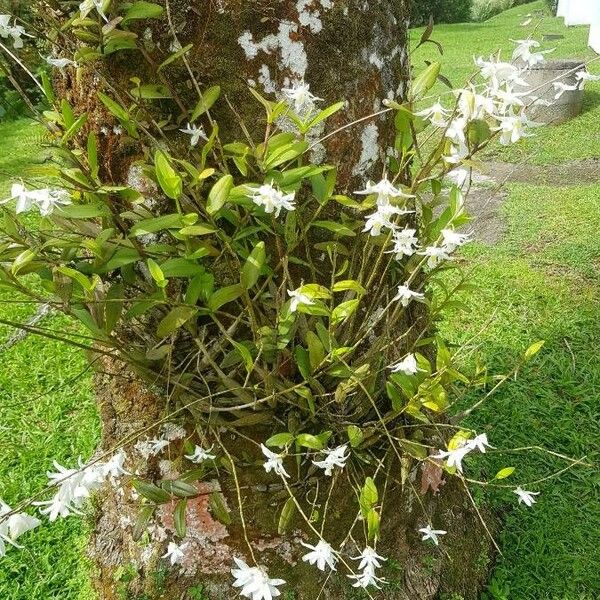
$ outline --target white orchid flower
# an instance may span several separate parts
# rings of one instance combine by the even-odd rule
[[[446,465],[450,468],[456,468],[461,474],[463,470],[462,462],[465,456],[474,449],[464,440],[457,448],[446,451],[440,451],[437,455],[433,455],[432,458],[446,460]]]
[[[171,566],[181,562],[185,556],[185,552],[189,545],[187,542],[179,545],[174,542],[168,542],[167,552],[161,556],[170,560]]]
[[[287,194],[276,188],[270,184],[264,184],[257,188],[249,188],[251,200],[257,205],[263,207],[266,213],[274,213],[277,218],[283,208],[289,211],[295,210],[294,200],[295,198],[295,191]]]
[[[316,565],[320,571],[325,571],[327,566],[333,571],[335,571],[338,559],[334,553],[332,547],[328,543],[323,540],[319,540],[315,547],[301,541],[301,545],[312,551],[302,556],[302,561],[307,562],[311,565]]]
[[[521,487],[517,487],[513,492],[518,496],[518,500],[519,504],[524,503],[527,507],[531,507],[536,501],[535,496],[540,494],[540,492],[532,492],[525,490],[524,491]]]
[[[296,82],[289,88],[283,88],[282,91],[286,99],[294,104],[294,108],[297,113],[309,113],[313,111],[316,102],[324,99],[319,98],[310,93],[310,86],[304,82]]]
[[[196,463],[200,463],[209,460],[214,460],[216,457],[216,455],[210,453],[213,447],[212,445],[207,451],[200,446],[196,445],[194,451],[191,455],[185,455],[185,457],[192,462]]]
[[[347,447],[347,443],[332,450],[328,449],[322,451],[326,454],[325,460],[317,461],[312,461],[314,465],[325,470],[325,476],[331,476],[335,467],[344,468],[346,462],[350,456],[350,454],[346,455]]]
[[[299,306],[308,306],[316,304],[310,297],[300,291],[302,289],[300,288],[294,290],[287,290],[287,295],[291,298],[290,307],[290,312],[293,313],[297,311]]]
[[[251,567],[242,560],[234,556],[234,561],[237,567],[230,571],[235,580],[233,586],[237,588],[241,588],[240,595],[251,600],[270,600],[281,595],[281,591],[276,588],[286,583],[281,579],[270,579],[266,571],[257,567]]]
[[[261,449],[264,455],[268,459],[264,462],[263,466],[266,472],[269,473],[272,471],[278,475],[287,478],[291,477],[286,471],[283,464],[283,455],[277,454],[268,449],[264,444],[261,444]]]
[[[436,546],[439,545],[439,541],[438,536],[442,536],[447,534],[447,531],[443,530],[438,530],[434,529],[429,525],[419,529],[419,532],[423,534],[422,541],[425,541],[429,539],[433,541]]]
[[[399,300],[403,307],[407,307],[412,300],[421,301],[425,300],[425,295],[421,293],[410,290],[408,286],[406,284],[398,286],[396,294],[392,300],[394,301]]]
[[[208,140],[208,138],[202,126],[198,126],[195,124],[190,124],[188,123],[186,127],[179,130],[181,132],[187,135],[191,136],[190,143],[191,146],[195,148],[201,139]]]
[[[416,375],[419,371],[423,371],[423,369],[419,368],[415,355],[411,353],[406,356],[405,358],[389,367],[392,373],[402,373],[408,376]]]

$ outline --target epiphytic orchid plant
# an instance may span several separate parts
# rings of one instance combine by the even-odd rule
[[[204,89],[189,119],[166,135],[156,114],[153,133],[148,131],[148,100],[166,91],[137,81],[128,105],[109,93],[97,92],[112,119],[112,134],[146,142],[147,151],[137,165],[139,184],[113,186],[103,180],[96,133],[85,134],[86,114],[76,114],[66,99],[57,97],[47,76],[41,81],[50,109],[43,114],[63,161],[50,172],[62,185],[38,190],[16,180],[3,206],[4,215],[0,241],[0,279],[3,286],[59,309],[85,325],[97,352],[118,357],[142,376],[165,387],[171,399],[153,433],[145,430],[103,456],[49,473],[48,490],[12,509],[4,504],[0,518],[0,554],[41,521],[24,510],[35,504],[49,521],[79,513],[89,497],[104,484],[133,488],[140,501],[140,532],[149,524],[157,507],[175,501],[175,535],[162,558],[172,566],[181,563],[195,542],[186,536],[185,502],[199,493],[193,483],[201,478],[235,481],[245,459],[223,441],[223,432],[238,433],[245,424],[277,426],[267,437],[252,441],[255,459],[287,492],[279,527],[284,532],[294,514],[304,520],[311,537],[300,544],[307,550],[301,559],[324,573],[344,568],[356,588],[378,588],[386,583],[379,572],[386,559],[376,551],[381,529],[382,494],[391,461],[400,460],[403,483],[422,464],[470,484],[515,488],[503,482],[515,469],[504,468],[490,481],[467,480],[470,456],[493,448],[486,436],[447,422],[460,387],[473,386],[482,393],[476,408],[522,365],[484,392],[490,380],[482,369],[469,375],[460,368],[462,348],[452,352],[436,332],[433,324],[470,284],[457,251],[473,239],[465,206],[476,154],[497,137],[505,145],[531,134],[527,107],[538,100],[523,78],[526,68],[545,60],[535,40],[520,41],[510,64],[495,57],[476,60],[477,78],[425,108],[442,66],[436,62],[414,77],[406,101],[384,100],[386,109],[372,116],[395,119],[396,143],[377,179],[347,195],[336,192],[336,164],[312,163],[309,156],[323,123],[344,109],[344,102],[324,107],[302,80],[268,98],[251,88],[249,92],[265,110],[264,137],[225,143],[209,110],[219,99],[219,88]],[[307,514],[295,489],[309,477],[330,486],[349,481],[356,494],[356,518],[349,534],[359,547],[358,555],[323,536],[325,520],[336,518],[330,510]],[[244,597],[263,600],[278,596],[285,580],[270,577],[261,566],[236,557],[232,584]],[[137,461],[161,457],[168,449],[180,475],[149,481],[134,475]],[[108,22],[106,2],[85,1],[72,16],[81,29]],[[92,46],[83,46],[73,56],[53,55],[46,59],[55,69],[72,70],[98,57]],[[26,30],[7,15],[1,15],[0,35],[17,49],[27,40]],[[424,512],[420,531],[425,541],[439,545],[453,523],[434,523]],[[129,18],[156,18],[161,8],[133,2]],[[111,27],[105,46],[136,43],[116,26]],[[214,515],[225,522],[232,519],[217,490],[211,496]],[[515,487],[519,502],[531,507],[538,493]],[[37,210],[42,218],[34,228],[23,216]],[[538,341],[522,356],[525,363],[543,347]],[[448,271],[458,271],[458,284],[446,285]],[[167,58],[173,63],[186,55],[182,48]],[[28,285],[32,275],[38,277],[42,288]],[[439,436],[438,423],[453,435]],[[579,86],[591,77],[582,70]],[[244,524],[243,502],[236,507]]]

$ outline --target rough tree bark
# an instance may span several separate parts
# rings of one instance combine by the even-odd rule
[[[348,109],[334,117],[332,127],[363,118],[380,109],[382,98],[402,98],[409,72],[407,35],[410,0],[170,0],[163,20],[146,24],[138,33],[146,41],[147,55],[119,53],[104,68],[111,81],[130,87],[129,78],[136,76],[145,81],[157,81],[156,66],[175,44],[195,44],[189,55],[190,68],[203,86],[221,85],[224,95],[252,133],[260,108],[247,92],[248,84],[269,95],[296,81],[305,80],[326,105],[345,98]],[[190,502],[187,510],[189,547],[182,568],[167,569],[159,557],[165,552],[165,539],[173,529],[172,506],[163,506],[143,543],[134,541],[132,529],[140,507],[129,493],[108,489],[97,499],[97,520],[90,551],[97,568],[96,584],[101,600],[128,598],[191,598],[191,588],[202,585],[211,599],[233,598],[229,572],[233,556],[246,554],[235,493],[222,482],[222,499],[233,515],[232,525],[222,525],[211,512],[207,495]],[[384,531],[379,549],[391,559],[387,573],[390,585],[373,597],[426,600],[454,594],[473,599],[484,575],[481,563],[489,551],[487,539],[462,489],[451,481],[434,496],[440,481],[425,485],[429,473],[396,463],[392,476],[398,483],[387,491],[383,515]],[[307,538],[299,520],[289,535],[277,535],[277,520],[285,496],[259,466],[245,469],[242,484],[244,508],[257,557],[276,576],[285,579],[292,598],[307,600],[357,598],[345,577],[320,578],[298,558],[298,540]],[[146,388],[137,377],[116,363],[105,362],[104,371],[113,375],[98,375],[96,383],[103,424],[103,448],[109,448],[130,434],[159,420],[164,409],[161,390]],[[378,118],[364,120],[314,148],[316,161],[322,156],[339,167],[339,188],[356,189],[370,176],[380,178],[387,149],[393,144],[393,120]],[[110,116],[98,103],[93,92],[102,84],[91,70],[73,81],[63,80],[63,90],[73,105],[89,113],[88,127],[95,129],[103,146],[104,174],[115,183],[136,181],[130,167],[142,150],[100,130],[112,125]],[[441,522],[452,522],[454,532],[446,537],[447,547],[457,549],[451,556],[421,543],[416,530],[423,524],[420,503]],[[193,85],[181,92],[181,83],[191,79],[180,61],[163,71],[163,83],[176,88],[193,106]],[[178,465],[166,459],[146,461],[131,445],[127,450],[138,461],[141,474],[175,474]],[[224,139],[240,137],[239,120],[223,101],[214,112]],[[352,492],[346,500],[342,488],[332,502],[341,523],[345,514],[356,514]],[[216,490],[216,482],[202,482],[198,488],[201,493]],[[334,541],[341,541],[342,528],[327,534]],[[230,440],[236,447],[239,456],[239,440]]]

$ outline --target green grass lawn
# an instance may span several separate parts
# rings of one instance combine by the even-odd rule
[[[458,344],[480,330],[496,310],[495,318],[477,340],[491,372],[509,372],[521,353],[535,340],[547,341],[539,356],[474,414],[468,424],[480,431],[487,431],[492,443],[504,449],[536,444],[573,457],[585,456],[597,463],[600,458],[600,360],[597,350],[600,340],[600,246],[595,235],[600,225],[598,202],[600,185],[563,189],[514,185],[503,211],[509,227],[505,240],[493,247],[475,244],[465,253],[475,268],[475,280],[480,289],[465,299],[469,310],[452,315],[442,329]],[[506,519],[499,539],[503,554],[499,559],[494,574],[494,585],[510,590],[506,597],[512,600],[592,600],[598,598],[600,549],[600,476],[590,469],[577,468],[557,478],[532,487],[542,493],[533,509],[517,508],[513,493],[487,494],[486,498]],[[515,466],[514,485],[540,479],[567,465],[542,454],[490,454],[483,475],[490,479],[502,466]]]
[[[98,438],[99,426],[91,391],[91,380],[84,354],[62,343],[30,335],[23,341],[1,350],[0,391],[0,426],[2,430],[0,445],[0,498],[12,505],[42,490],[48,481],[45,475],[55,459],[69,466],[78,455],[88,458],[94,450]],[[82,557],[86,538],[85,526],[81,519],[72,518],[41,527],[23,537],[24,550],[9,549],[0,567],[0,599],[5,600],[84,600],[89,589],[86,565]],[[0,124],[0,200],[7,196],[11,184],[19,176],[30,178],[26,170],[44,160],[46,152],[40,148],[44,130],[24,119],[16,123]],[[18,301],[13,292],[0,291],[0,318],[20,322],[25,321],[36,312],[36,306]],[[59,331],[75,329],[73,323],[59,315],[44,319],[43,325]],[[14,329],[0,325],[0,348],[14,333]]]
[[[466,299],[468,310],[453,315],[443,325],[444,332],[457,344],[466,339],[495,313],[495,318],[478,339],[492,372],[506,372],[529,343],[543,338],[547,342],[539,356],[473,415],[469,425],[488,433],[492,443],[502,448],[539,444],[558,452],[597,461],[600,444],[600,326],[600,247],[597,236],[600,225],[600,184],[583,187],[554,189],[537,186],[513,185],[502,213],[509,229],[503,240],[493,247],[475,243],[465,253],[474,266],[479,289]],[[91,383],[83,354],[61,344],[30,336],[2,353],[0,377],[0,425],[4,434],[0,445],[0,496],[11,504],[43,488],[52,460],[71,462],[78,454],[89,457],[98,438],[98,420],[91,396]],[[600,477],[588,469],[579,468],[534,487],[542,493],[533,509],[517,508],[513,493],[484,495],[505,520],[498,538],[503,552],[494,569],[492,583],[494,600],[597,600],[600,588]],[[90,596],[83,550],[86,534],[83,522],[75,518],[42,527],[23,538],[25,550],[10,549],[0,568],[0,600],[82,600]],[[525,15],[542,7],[542,1],[512,9],[484,24],[439,25],[433,37],[445,46],[445,74],[456,84],[472,74],[472,56],[513,49],[509,39],[525,37],[530,31],[520,27]],[[535,139],[508,150],[493,149],[502,160],[548,164],[600,155],[600,84],[589,85],[584,114],[560,127],[540,129]],[[0,125],[0,199],[5,198],[12,180],[25,173],[29,164],[42,162],[47,151],[40,150],[41,130],[24,121]],[[544,455],[530,453],[514,455],[490,453],[480,467],[482,475],[493,476],[498,467],[515,465],[514,484],[542,478],[565,465]],[[559,21],[547,18],[538,32],[564,34],[566,39],[556,42],[556,56],[587,57],[585,28],[565,29]],[[0,318],[26,320],[36,308],[15,302],[13,294],[0,293]],[[73,326],[62,317],[52,316],[44,324],[60,329]],[[414,63],[435,57],[432,46],[414,56]],[[0,326],[0,345],[13,334],[8,328]],[[590,69],[600,73],[600,63]]]
[[[521,27],[526,15],[544,10],[545,2],[538,1],[511,9],[483,23],[440,25],[435,27],[432,38],[442,44],[445,54],[441,57],[433,44],[425,44],[413,54],[413,64],[420,68],[425,60],[442,62],[442,73],[457,87],[461,87],[475,72],[473,57],[482,56],[486,58],[500,50],[503,60],[509,60],[515,47],[511,40],[532,37],[541,42],[543,34],[561,34],[565,39],[543,42],[543,49],[556,49],[548,58],[573,58],[587,61],[596,58],[588,67],[590,72],[600,75],[600,58],[587,47],[589,27],[565,27],[562,20],[547,15],[537,18],[527,27]],[[587,82],[583,111],[578,118],[558,126],[535,131],[535,136],[515,146],[505,148],[495,143],[488,153],[496,158],[510,162],[526,161],[535,164],[549,164],[600,156],[600,82]],[[431,103],[435,101],[438,95],[448,94],[449,89],[440,83],[432,91]],[[412,36],[413,43],[419,40],[423,29],[414,29]]]

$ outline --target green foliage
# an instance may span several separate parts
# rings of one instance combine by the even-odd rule
[[[472,0],[471,17],[473,20],[478,22],[485,21],[515,6],[529,3],[534,0]]]
[[[471,7],[473,0],[413,0],[412,7],[411,22],[415,25],[427,24],[431,16],[436,24],[443,23],[449,23],[464,22],[469,20]]]

